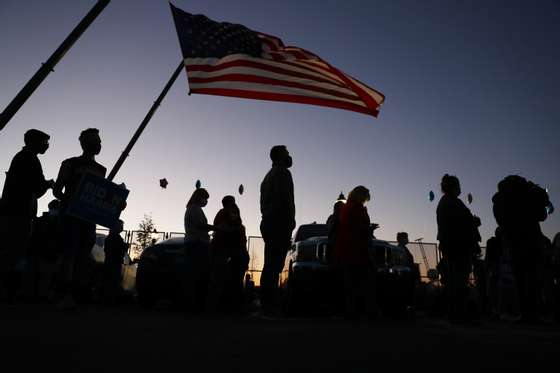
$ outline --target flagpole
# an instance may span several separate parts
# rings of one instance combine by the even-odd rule
[[[41,65],[41,66],[33,76],[8,105],[0,115],[0,131],[4,128],[11,119],[24,104],[48,75],[53,72],[56,65],[64,56],[73,45],[103,10],[109,4],[110,0],[99,0],[96,4],[80,22],[61,44],[53,53],[47,61]]]
[[[177,78],[184,66],[183,60],[181,61],[162,91],[148,112],[133,136],[125,149],[117,161],[110,173],[107,179],[110,181],[112,181],[124,162],[128,156],[131,150],[151,119],[157,109],[160,105],[163,99]]]

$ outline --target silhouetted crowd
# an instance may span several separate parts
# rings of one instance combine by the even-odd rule
[[[471,322],[482,316],[487,316],[493,319],[515,320],[521,323],[539,323],[545,318],[553,317],[560,322],[560,266],[560,250],[557,233],[554,244],[542,233],[540,223],[547,218],[550,203],[547,190],[517,175],[508,176],[498,183],[498,192],[492,197],[494,217],[498,226],[494,237],[488,240],[483,260],[480,246],[481,238],[477,228],[481,225],[480,219],[472,214],[459,197],[461,190],[458,178],[447,174],[442,178],[441,187],[443,195],[438,205],[437,212],[439,249],[442,257],[438,265],[444,292],[445,306],[444,312],[452,322]]]
[[[485,318],[535,323],[552,318],[560,319],[560,233],[551,242],[542,232],[539,224],[547,218],[550,203],[547,191],[520,176],[509,176],[498,182],[498,190],[492,199],[494,216],[498,226],[494,236],[487,241],[484,256],[481,249],[480,221],[460,199],[461,191],[459,178],[445,174],[441,181],[442,196],[436,211],[438,248],[441,255],[436,274],[427,282],[421,282],[419,267],[408,247],[407,232],[398,232],[399,263],[409,269],[408,280],[400,289],[408,311],[422,309],[417,295],[421,289],[431,289],[437,293],[437,311],[452,323],[469,323]],[[34,129],[25,132],[23,149],[15,155],[8,170],[0,203],[0,225],[2,236],[0,244],[0,295],[3,302],[11,303],[31,299],[56,303],[60,309],[74,308],[79,303],[98,301],[108,304],[119,303],[124,294],[121,285],[123,260],[129,248],[122,237],[123,221],[115,222],[104,242],[105,257],[102,271],[92,264],[91,253],[96,241],[96,224],[69,213],[68,208],[76,194],[83,176],[89,174],[104,178],[107,169],[94,160],[102,148],[98,129],[89,128],[81,132],[79,139],[83,151],[81,155],[62,161],[56,180],[45,180],[38,156],[49,148],[49,135]],[[222,207],[210,225],[203,210],[211,196],[205,188],[196,188],[188,201],[184,217],[186,269],[183,274],[184,292],[181,297],[189,308],[201,312],[244,312],[252,299],[247,293],[249,256],[247,249],[247,238],[240,211],[233,196],[223,196]],[[334,274],[332,306],[348,319],[368,318],[376,319],[380,316],[377,258],[370,248],[378,224],[372,223],[365,204],[371,199],[370,190],[363,186],[357,186],[349,192],[347,200],[337,202],[327,222],[328,240],[327,261]],[[292,159],[286,147],[279,144],[270,150],[271,167],[260,185],[261,231],[264,242],[264,264],[261,277],[259,298],[262,314],[277,316],[283,312],[279,283],[296,225],[293,181],[290,171]],[[37,201],[51,188],[55,199],[48,204],[48,211],[37,217]],[[437,281],[442,287],[429,288]]]
[[[90,128],[80,132],[79,141],[83,151],[81,155],[63,160],[56,180],[46,180],[38,156],[48,151],[50,135],[33,128],[25,133],[23,149],[14,156],[7,173],[0,203],[0,216],[3,241],[0,245],[0,290],[5,301],[13,304],[18,298],[55,300],[60,308],[74,308],[77,301],[88,301],[92,298],[93,278],[101,278],[99,288],[103,288],[103,297],[110,300],[114,295],[122,262],[122,257],[127,248],[119,234],[122,229],[122,221],[112,228],[105,245],[104,275],[93,276],[95,270],[91,258],[91,252],[96,240],[96,224],[68,214],[68,208],[77,191],[83,176],[89,174],[105,178],[106,168],[95,161],[95,156],[101,152],[101,141],[98,129]],[[37,219],[37,200],[45,194],[49,188],[56,199],[48,203],[49,210]]]

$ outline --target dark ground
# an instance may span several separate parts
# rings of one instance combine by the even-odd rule
[[[6,369],[0,368],[2,372],[26,371],[40,366],[41,370],[101,371],[121,369],[134,370],[141,368],[168,372],[172,368],[184,371],[283,371],[337,371],[341,372],[398,371],[424,371],[428,369],[437,372],[476,371],[537,371],[547,367],[550,372],[557,371],[560,358],[560,326],[553,324],[531,326],[497,322],[468,327],[455,325],[435,319],[420,316],[414,321],[381,320],[374,323],[365,321],[353,322],[337,319],[277,319],[192,316],[178,311],[141,309],[131,305],[112,308],[100,306],[84,306],[72,311],[58,311],[51,305],[20,305],[10,307],[0,304],[0,360]]]

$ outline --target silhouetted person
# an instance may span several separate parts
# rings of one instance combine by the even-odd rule
[[[494,236],[487,240],[486,247],[485,263],[486,269],[487,287],[486,291],[487,299],[487,306],[486,310],[489,314],[491,318],[496,319],[498,318],[500,313],[499,304],[499,287],[500,265],[502,254],[502,243],[503,239],[500,227],[497,227]]]
[[[461,193],[458,177],[445,174],[441,182],[441,189],[444,194],[440,200],[437,209],[438,239],[440,243],[439,248],[442,255],[442,260],[446,265],[444,284],[448,305],[449,320],[453,322],[465,322],[470,316],[467,312],[468,284],[469,276],[471,272],[473,255],[479,246],[478,242],[480,238],[477,228],[480,224],[480,220],[474,216],[462,201],[458,198]]]
[[[360,301],[364,304],[367,315],[372,318],[377,317],[377,311],[375,281],[375,265],[369,250],[369,243],[373,232],[373,228],[365,204],[370,198],[369,190],[363,186],[357,186],[349,193],[347,201],[340,213],[339,229],[335,247],[335,263],[342,269],[344,281],[345,309],[347,318],[352,319],[358,318],[360,314],[359,307]]]
[[[13,158],[7,173],[0,202],[0,225],[7,233],[3,235],[2,242],[0,246],[0,279],[4,284],[8,300],[12,301],[15,297],[20,285],[21,274],[17,266],[24,259],[32,230],[32,221],[37,212],[37,200],[54,184],[53,180],[46,180],[43,174],[42,167],[37,155],[47,152],[50,136],[34,128],[25,132],[24,139],[25,146]]]
[[[493,197],[493,211],[497,224],[503,230],[505,244],[510,247],[515,281],[518,293],[522,322],[533,322],[538,321],[538,301],[537,272],[538,260],[544,251],[540,222],[545,220],[547,216],[546,206],[549,202],[548,194],[544,189],[517,175],[510,175],[498,183],[498,191]]]
[[[406,245],[409,243],[408,233],[406,232],[398,232],[396,238],[398,247],[402,248],[405,252],[405,263],[406,265],[411,267],[412,269],[414,266],[414,257]]]
[[[327,260],[333,271],[333,275],[330,280],[326,285],[330,291],[329,297],[334,311],[337,315],[344,313],[344,292],[343,288],[344,280],[344,273],[341,267],[335,263],[334,255],[336,242],[340,227],[340,213],[346,201],[338,200],[333,207],[333,213],[328,218],[326,222],[328,230]]]
[[[247,240],[239,209],[233,196],[227,195],[222,200],[223,207],[216,215],[213,225],[216,229],[210,245],[211,261],[211,269],[209,289],[207,304],[209,311],[215,311],[223,306],[233,310],[240,311],[243,300],[243,278],[248,266],[249,256],[246,247]]]
[[[255,284],[252,277],[250,273],[246,273],[245,275],[244,286],[244,293],[245,299],[247,303],[251,303],[256,299],[255,290]]]
[[[277,305],[277,294],[279,275],[283,268],[287,252],[291,244],[291,238],[292,232],[295,227],[295,212],[293,179],[289,169],[292,165],[292,159],[285,145],[277,145],[270,150],[270,157],[272,161],[272,167],[265,177],[261,184],[260,195],[260,205],[262,217],[260,228],[265,244],[265,253],[264,264],[261,279],[261,300],[265,312],[275,312]]]
[[[208,286],[209,268],[209,249],[210,237],[208,232],[214,230],[213,226],[209,225],[203,209],[207,204],[209,197],[209,193],[203,188],[198,188],[192,194],[187,204],[184,218],[185,234],[185,251],[187,259],[187,268],[188,268],[186,289],[187,293],[187,300],[190,306],[197,311],[203,307],[206,296]]]
[[[543,235],[542,238],[543,251],[538,261],[537,270],[539,297],[541,301],[541,316],[548,319],[549,317],[553,315],[554,303],[554,284],[555,280],[553,270],[553,263],[555,254],[553,244],[551,240],[547,236]]]
[[[399,247],[404,250],[405,254],[404,263],[407,266],[411,269],[411,277],[407,284],[406,288],[407,294],[407,306],[413,306],[416,286],[420,279],[420,274],[417,266],[414,261],[414,257],[406,245],[409,243],[408,232],[398,232],[396,237],[398,246]]]
[[[58,304],[59,308],[75,308],[75,296],[86,298],[91,290],[87,289],[88,279],[88,270],[91,251],[96,241],[96,224],[66,214],[71,198],[77,193],[81,178],[88,173],[104,179],[106,172],[106,168],[95,161],[95,156],[101,152],[101,141],[98,129],[90,128],[81,132],[79,139],[82,150],[82,155],[64,160],[61,165],[57,179],[53,189],[53,195],[61,201],[61,216],[63,256],[61,266],[60,282],[61,298]]]
[[[550,260],[552,280],[551,293],[552,310],[554,318],[558,324],[560,321],[560,232],[554,236],[554,238],[552,242]]]
[[[42,215],[34,220],[28,255],[28,267],[26,273],[26,296],[37,297],[41,300],[47,300],[51,298],[52,294],[55,271],[60,258],[61,252],[60,246],[61,242],[61,233],[59,217],[60,205],[60,201],[56,200],[52,200],[48,205],[48,211],[43,213]]]
[[[337,237],[339,228],[340,213],[344,205],[344,201],[337,201],[333,207],[333,212],[328,218],[326,222],[328,229],[328,241],[329,249],[328,258],[331,263],[333,258],[332,258]]]
[[[122,293],[121,280],[122,282],[122,266],[125,254],[126,254],[128,247],[121,235],[123,228],[123,223],[120,219],[113,228],[111,228],[109,233],[104,242],[104,251],[105,255],[103,273],[103,300],[109,304],[115,304]]]

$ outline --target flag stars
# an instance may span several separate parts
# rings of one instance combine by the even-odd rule
[[[180,38],[188,45],[186,53],[191,57],[222,57],[228,54],[246,54],[257,57],[261,55],[261,43],[257,34],[241,25],[228,23],[217,23],[199,15],[192,18],[185,24]]]

